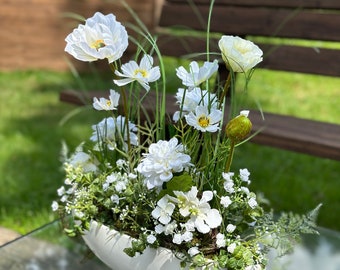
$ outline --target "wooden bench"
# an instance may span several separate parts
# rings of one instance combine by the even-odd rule
[[[213,11],[210,28],[211,32],[242,36],[252,36],[315,40],[340,42],[340,1],[336,0],[241,0],[216,0]],[[340,160],[340,125],[264,112],[264,121],[259,111],[251,111],[250,115],[253,125],[253,132],[261,130],[251,141],[257,143],[279,148],[331,159]],[[159,40],[158,44],[162,53],[166,55],[179,57],[197,52],[204,52],[206,48],[206,41],[198,35],[188,35],[193,31],[206,31],[210,0],[189,1],[185,0],[168,0],[163,3],[157,29]],[[318,49],[310,47],[278,44],[276,39],[276,44],[258,44],[264,52],[264,61],[260,64],[260,68],[329,76],[340,77],[340,50],[334,49]],[[74,91],[64,91],[59,98],[63,101],[79,104],[84,103]],[[190,30],[184,35],[175,35],[169,30],[173,27],[180,27]],[[218,52],[217,42],[212,40],[210,50]],[[99,92],[90,92],[87,97],[100,96]],[[178,108],[170,105],[167,112],[171,113]]]

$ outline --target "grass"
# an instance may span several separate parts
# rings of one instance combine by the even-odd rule
[[[72,75],[68,73],[41,71],[17,71],[19,72],[0,73],[0,96],[2,103],[0,110],[0,225],[11,228],[21,233],[26,233],[54,219],[50,206],[52,201],[56,196],[56,189],[62,184],[63,176],[58,158],[63,140],[72,148],[91,134],[90,125],[100,120],[88,107],[79,108],[72,105],[61,103],[58,99],[59,91],[72,87],[80,87]],[[251,144],[246,144],[237,149],[235,156],[234,170],[246,167],[252,172],[252,187],[269,199],[276,210],[304,212],[314,207],[321,201],[324,205],[320,214],[319,225],[340,231],[340,218],[337,214],[340,204],[338,197],[340,168],[339,162]],[[256,101],[266,110],[284,113],[336,123],[339,123],[340,107],[335,105],[339,93],[337,87],[340,81],[336,79],[268,72],[259,70],[255,72],[248,94],[243,95],[249,106],[256,107]],[[98,73],[95,77],[84,75],[83,78],[89,89],[109,89],[112,85],[112,80]],[[73,112],[75,108],[80,110],[63,125],[59,125],[66,115]],[[177,65],[178,61],[171,61],[167,66]],[[283,90],[287,88],[291,91]]]

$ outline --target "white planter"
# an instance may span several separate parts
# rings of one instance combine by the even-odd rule
[[[104,225],[99,225],[96,221],[91,222],[90,230],[83,235],[83,239],[96,256],[113,270],[155,270],[159,269],[166,270],[176,270],[180,269],[180,260],[169,250],[165,248],[151,249],[153,248],[146,248],[143,254],[137,255],[133,257],[128,256],[123,250],[127,247],[131,247],[132,238],[128,236],[111,229]]]

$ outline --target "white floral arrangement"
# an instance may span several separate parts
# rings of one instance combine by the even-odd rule
[[[206,267],[210,269],[266,269],[267,254],[272,247],[282,254],[289,252],[301,233],[315,233],[315,218],[317,210],[302,216],[284,213],[276,219],[272,211],[265,211],[262,205],[264,201],[250,190],[250,172],[245,168],[235,172],[231,171],[234,149],[247,140],[252,126],[248,116],[249,111],[241,111],[238,116],[228,112],[228,91],[234,91],[235,73],[242,74],[247,82],[258,63],[262,61],[262,50],[252,42],[235,36],[222,36],[218,44],[220,52],[207,55],[215,60],[203,62],[192,61],[187,68],[181,66],[175,70],[183,85],[175,94],[179,109],[171,117],[166,114],[166,101],[167,86],[162,55],[153,36],[148,32],[140,31],[150,45],[150,49],[136,42],[138,48],[135,59],[122,65],[121,59],[130,42],[126,29],[112,14],[106,15],[97,12],[67,36],[65,50],[77,59],[88,62],[106,58],[113,72],[113,82],[116,90],[111,89],[108,98],[93,98],[93,110],[107,111],[108,117],[92,126],[93,134],[86,142],[81,143],[74,152],[65,158],[64,166],[66,174],[65,182],[57,191],[59,198],[51,206],[63,219],[68,221],[65,231],[72,236],[87,230],[92,220],[134,237],[133,245],[124,251],[131,256],[142,252],[147,247],[156,248],[162,246],[182,255],[182,267]],[[152,91],[156,92],[156,102],[153,114],[143,118],[143,99]],[[218,81],[218,59],[223,60],[230,71],[225,85],[212,85],[211,81]],[[123,114],[117,113],[121,105]],[[153,66],[157,59],[159,66]]]

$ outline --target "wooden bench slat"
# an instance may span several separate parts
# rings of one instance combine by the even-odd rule
[[[257,143],[279,148],[313,155],[336,160],[340,160],[340,126],[333,124],[287,116],[268,113],[264,113],[264,121],[260,112],[251,110],[249,117],[253,125],[253,132],[261,131],[250,141]],[[92,101],[93,97],[108,97],[108,91],[100,91],[80,92],[69,90],[61,92],[60,97],[60,101],[81,105],[88,104]],[[154,110],[155,96],[151,90],[143,102],[145,108],[151,115]],[[167,114],[172,115],[178,108],[174,95],[167,95]]]
[[[215,6],[223,5],[246,6],[254,6],[277,7],[287,7],[294,8],[298,7],[303,8],[307,8],[320,9],[318,8],[327,9],[340,9],[340,1],[336,0],[321,0],[323,1],[317,0],[255,0],[257,1],[251,0],[215,0]],[[211,0],[196,0],[192,1],[196,4],[203,5],[210,5]],[[167,2],[179,3],[183,3],[183,0],[168,0]]]
[[[279,45],[271,45],[258,43],[257,45],[264,51],[264,60],[257,67],[268,69],[303,73],[338,77],[340,74],[340,50],[297,46]],[[189,55],[193,53],[202,53],[206,51],[206,42],[204,38],[192,37],[176,37],[164,34],[166,35],[160,35],[158,39],[158,44],[160,51],[169,56],[176,56],[174,57]],[[210,51],[213,52],[219,53],[219,50],[217,46],[218,40],[212,39],[210,45]],[[207,56],[203,55],[195,58],[205,60]],[[211,55],[211,59],[221,58],[215,55]]]
[[[247,7],[221,6],[215,9],[211,21],[211,31],[239,35],[254,35],[291,38],[334,41],[340,41],[340,31],[339,33],[340,17],[338,14],[324,12],[300,10],[295,13],[289,9],[275,9],[259,7]],[[191,6],[187,5],[173,4],[172,5],[164,4],[163,11],[164,16],[161,16],[159,24],[161,27],[184,26],[196,30],[200,30],[204,29],[201,20],[197,18]],[[198,6],[202,18],[208,18],[208,6]]]

